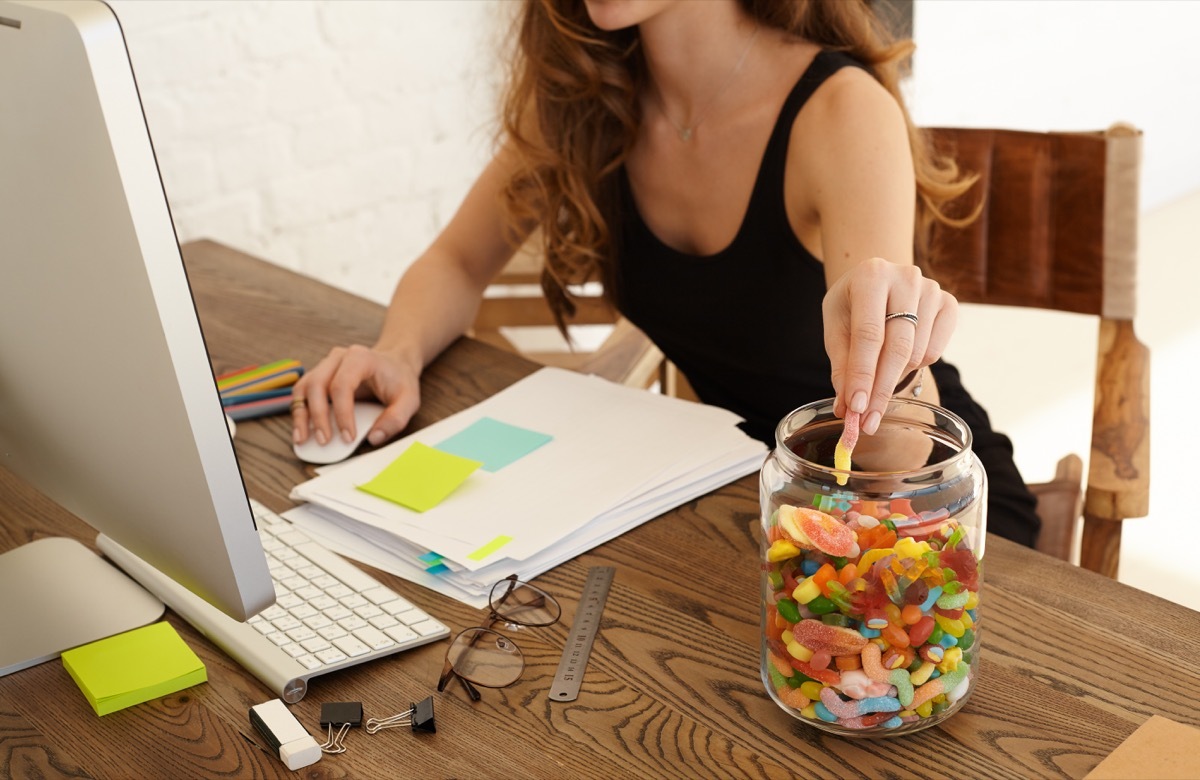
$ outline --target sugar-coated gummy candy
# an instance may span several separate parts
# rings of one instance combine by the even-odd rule
[[[793,629],[793,635],[798,642],[815,651],[819,650],[828,652],[832,656],[859,654],[868,641],[856,630],[834,626],[829,626],[817,620],[805,619],[796,624]]]
[[[790,539],[805,548],[814,548],[829,555],[840,556],[856,556],[860,552],[854,531],[832,516],[815,509],[782,505],[778,511],[779,526]]]

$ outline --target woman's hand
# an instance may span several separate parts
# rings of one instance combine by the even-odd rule
[[[419,371],[404,361],[380,350],[359,345],[336,348],[296,383],[293,392],[294,399],[303,399],[304,403],[293,402],[293,442],[302,444],[311,433],[322,446],[330,440],[336,426],[337,434],[349,443],[355,436],[354,401],[372,394],[387,407],[372,426],[366,440],[376,447],[402,431],[420,405]]]
[[[897,264],[878,257],[855,264],[832,285],[823,302],[826,347],[832,365],[832,382],[836,393],[835,413],[843,417],[848,409],[862,414],[862,431],[873,435],[899,381],[911,371],[935,362],[942,354],[956,325],[958,301],[933,280],[926,278],[916,266]],[[916,322],[904,317],[886,317],[894,313],[916,314]]]

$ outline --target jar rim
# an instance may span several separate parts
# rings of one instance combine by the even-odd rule
[[[893,408],[923,408],[938,416],[944,417],[958,428],[958,437],[961,448],[945,459],[913,469],[882,472],[851,469],[847,471],[813,462],[799,455],[786,445],[786,433],[795,433],[802,425],[788,426],[796,417],[811,413],[814,419],[819,409],[827,411],[830,417],[841,420],[832,413],[836,398],[828,398],[804,404],[785,415],[777,425],[775,431],[775,452],[786,453],[785,458],[798,465],[832,477],[842,474],[862,478],[885,476],[892,478],[922,477],[936,471],[944,470],[972,453],[973,445],[973,431],[959,415],[943,407],[913,398],[891,398],[881,423],[888,419]]]

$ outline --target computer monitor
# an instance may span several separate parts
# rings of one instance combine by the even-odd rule
[[[132,552],[236,619],[243,620],[270,605],[275,597],[201,332],[121,29],[113,11],[99,0],[0,0],[0,464],[100,531],[97,544],[114,559]],[[55,656],[59,651],[120,629],[121,625],[87,626],[77,635],[46,640],[66,646],[27,650],[14,647],[17,619],[27,623],[18,630],[57,632],[87,620],[56,594],[25,586],[26,593],[5,592],[0,607],[0,675]],[[64,547],[34,542],[0,557],[0,584],[18,585],[56,565],[76,575],[81,567]],[[109,612],[138,599],[139,587],[108,597],[97,592],[104,574],[90,567],[75,587]],[[152,598],[123,620],[135,625],[157,619],[163,605]],[[6,497],[0,488],[0,524],[4,524]]]

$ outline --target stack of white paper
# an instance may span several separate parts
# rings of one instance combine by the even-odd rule
[[[481,608],[493,583],[513,573],[527,580],[670,509],[760,468],[767,448],[735,427],[741,419],[726,410],[671,398],[560,369],[544,368],[479,404],[384,447],[321,472],[319,476],[294,488],[292,497],[309,503],[284,513],[287,518],[338,552]],[[543,434],[549,441],[492,472],[478,470],[438,505],[421,512],[359,490],[416,442],[433,448],[484,419]]]

